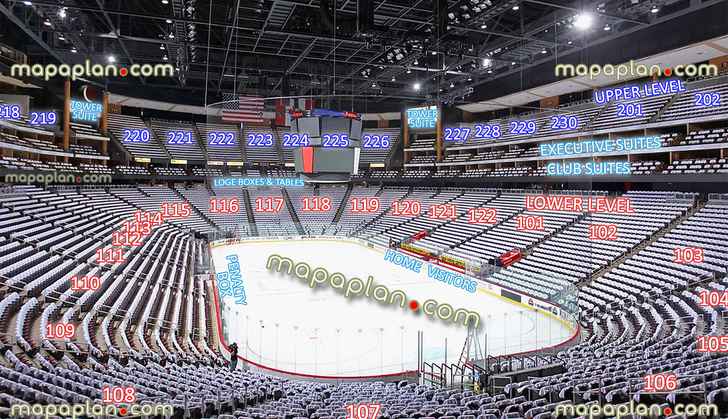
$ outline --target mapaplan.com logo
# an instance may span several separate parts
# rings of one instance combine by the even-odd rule
[[[69,77],[73,80],[82,77],[125,77],[129,75],[136,77],[172,77],[175,73],[175,67],[170,64],[133,64],[128,67],[120,67],[113,65],[91,64],[90,60],[86,59],[84,64],[63,64],[59,65],[51,64],[44,65],[38,64],[13,64],[11,67],[11,77],[37,77],[42,78],[46,81],[56,76]]]
[[[346,279],[343,274],[336,272],[331,274],[325,269],[321,267],[313,268],[305,262],[296,263],[289,258],[274,254],[267,259],[266,268],[272,272],[282,272],[307,282],[312,289],[321,284],[327,283],[339,292],[343,292],[345,297],[358,296],[363,295],[384,304],[397,304],[404,308],[407,304],[411,310],[416,312],[420,306],[418,301],[412,300],[407,303],[408,299],[403,291],[399,290],[390,291],[386,286],[379,284],[373,284],[373,279],[370,275],[366,283],[358,278]],[[443,321],[461,322],[466,326],[471,325],[477,329],[481,318],[478,313],[464,309],[454,309],[451,305],[428,299],[421,304],[422,310],[428,317],[435,317]]]
[[[112,183],[112,175],[106,174],[91,174],[87,173],[83,174],[65,173],[54,171],[39,171],[37,172],[16,172],[4,173],[2,176],[4,182],[10,184],[23,184],[27,185],[34,184],[42,184],[46,185],[51,184],[108,184]]]

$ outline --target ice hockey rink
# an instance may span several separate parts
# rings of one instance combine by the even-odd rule
[[[332,377],[375,376],[417,370],[418,330],[423,332],[423,361],[458,363],[469,330],[465,325],[428,316],[397,304],[385,305],[364,296],[348,297],[325,282],[312,289],[308,283],[293,276],[267,270],[268,257],[274,254],[310,265],[311,269],[322,267],[330,273],[339,272],[348,279],[373,277],[373,283],[404,291],[408,301],[415,300],[421,303],[429,299],[478,313],[481,320],[476,334],[482,353],[493,355],[517,353],[557,345],[570,339],[574,333],[572,326],[560,318],[508,300],[488,289],[486,283],[479,281],[475,293],[429,277],[426,261],[418,273],[384,259],[385,249],[373,248],[355,240],[317,238],[313,239],[256,239],[229,244],[216,243],[211,247],[215,273],[227,273],[231,256],[238,256],[244,302],[239,289],[233,297],[231,290],[218,290],[218,309],[224,343],[237,342],[240,357],[269,368],[290,373]]]

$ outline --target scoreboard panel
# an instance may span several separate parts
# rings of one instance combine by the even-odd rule
[[[338,117],[315,116],[298,118],[292,123],[292,131],[308,137],[309,145],[298,148],[294,151],[295,167],[296,171],[313,180],[320,175],[330,180],[334,177],[342,181],[348,180],[350,175],[358,173],[359,160],[361,148],[362,124],[360,120]]]

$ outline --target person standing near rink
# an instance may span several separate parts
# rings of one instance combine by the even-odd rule
[[[237,364],[238,358],[237,360],[238,350],[237,344],[233,342],[229,347],[230,353],[230,369],[231,371],[235,371]]]

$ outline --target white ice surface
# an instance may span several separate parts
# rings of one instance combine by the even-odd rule
[[[227,271],[226,256],[236,254],[239,258],[248,305],[236,304],[231,297],[224,297],[222,307],[223,332],[227,343],[238,342],[240,356],[269,367],[296,373],[332,376],[353,376],[385,374],[417,369],[417,331],[424,331],[424,361],[433,362],[458,362],[467,333],[465,326],[431,318],[396,305],[386,306],[365,297],[347,298],[327,285],[319,285],[315,290],[299,279],[266,270],[266,262],[271,253],[287,257],[296,262],[307,262],[312,268],[323,267],[330,273],[340,272],[348,279],[374,277],[374,283],[387,286],[390,291],[398,289],[406,293],[408,300],[416,299],[421,303],[428,299],[479,312],[481,317],[479,341],[482,351],[490,355],[521,352],[558,344],[568,339],[573,332],[560,322],[482,291],[472,293],[427,277],[427,263],[416,273],[384,260],[382,251],[369,248],[357,243],[328,240],[273,240],[262,242],[249,242],[212,248],[213,261],[217,271]]]

